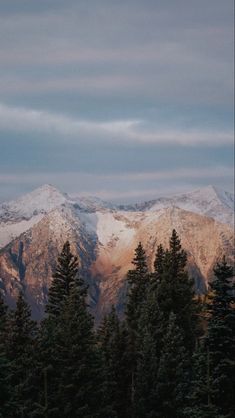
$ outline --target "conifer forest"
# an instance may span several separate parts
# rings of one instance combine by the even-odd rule
[[[125,313],[120,319],[114,307],[96,328],[87,303],[87,287],[79,273],[78,259],[71,253],[70,244],[66,242],[58,259],[49,293],[44,319],[38,324],[31,319],[31,312],[22,292],[19,294],[15,310],[8,309],[0,292],[0,418],[188,418],[235,418],[235,330],[234,287],[232,283],[233,270],[224,257],[214,266],[214,277],[207,295],[199,296],[194,293],[194,284],[186,270],[187,256],[174,229],[167,249],[158,246],[153,271],[149,271],[145,250],[140,242],[136,249],[133,260],[133,269],[127,272],[127,291]]]

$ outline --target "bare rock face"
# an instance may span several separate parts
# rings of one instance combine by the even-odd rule
[[[233,231],[231,227],[217,222],[213,219],[177,208],[169,208],[159,211],[146,214],[138,213],[118,214],[113,212],[113,225],[116,225],[115,231],[110,230],[109,236],[107,240],[99,241],[97,256],[91,267],[92,276],[100,281],[99,287],[100,293],[98,303],[96,307],[98,316],[105,312],[111,304],[117,304],[122,309],[124,287],[124,280],[128,269],[132,268],[131,262],[133,257],[134,251],[140,240],[146,251],[149,267],[152,271],[157,247],[160,244],[167,248],[173,228],[176,229],[181,239],[182,247],[187,251],[188,257],[188,267],[190,274],[194,277],[196,290],[201,293],[205,292],[208,285],[208,281],[213,277],[213,268],[217,260],[220,259],[222,254],[226,254],[231,262],[233,258]],[[106,222],[102,218],[105,214],[101,214],[100,223]],[[119,224],[119,230],[117,233],[117,224]]]
[[[14,240],[0,251],[0,276],[4,285],[7,301],[13,307],[19,289],[24,290],[32,307],[33,316],[37,318],[42,316],[44,311],[44,306],[47,300],[48,290],[52,279],[52,275],[56,265],[57,259],[65,241],[69,238],[72,252],[78,256],[79,260],[81,274],[89,281],[87,275],[88,267],[91,263],[94,257],[94,250],[95,244],[89,236],[83,231],[83,227],[78,222],[74,222],[71,213],[67,212],[66,214],[61,211],[56,209],[27,231]],[[95,289],[91,289],[91,293],[95,293]]]
[[[223,198],[217,196],[214,189],[190,194],[172,198],[172,203],[167,197],[168,207],[161,199],[161,208],[158,201],[133,207],[115,207],[96,199],[72,199],[61,193],[51,186],[45,186],[15,202],[0,206],[0,232],[3,236],[0,252],[0,285],[10,306],[14,306],[19,289],[24,291],[31,306],[34,318],[42,317],[58,255],[65,241],[70,240],[72,252],[79,257],[80,272],[89,285],[89,304],[97,320],[115,304],[121,313],[125,299],[126,285],[125,279],[127,271],[133,267],[131,263],[136,246],[140,240],[146,251],[149,266],[152,270],[157,247],[160,243],[167,247],[173,227],[180,236],[183,248],[187,251],[189,272],[194,277],[196,290],[201,293],[205,292],[209,281],[213,276],[213,267],[224,253],[231,262],[234,256],[233,243],[234,236],[232,223],[231,195],[222,194]],[[183,207],[176,207],[176,200]],[[219,208],[220,214],[214,209]]]

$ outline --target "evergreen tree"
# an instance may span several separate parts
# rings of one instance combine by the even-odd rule
[[[110,406],[113,416],[120,418],[129,418],[130,414],[129,408],[130,408],[129,402],[130,396],[129,392],[130,388],[130,377],[128,351],[128,335],[125,323],[119,321],[114,307],[113,306],[110,314],[105,317],[99,330],[98,335],[100,345],[103,357],[106,381],[106,398],[107,402]],[[110,412],[110,417],[112,416]]]
[[[192,375],[187,398],[187,402],[184,409],[182,416],[196,418],[223,418],[219,413],[219,412],[215,405],[212,404],[211,400],[212,386],[212,382],[210,372],[210,362],[209,351],[205,344],[205,337],[203,337],[192,358]]]
[[[11,373],[10,364],[6,356],[3,346],[3,344],[0,344],[0,418],[5,418],[10,415],[13,411],[12,396],[12,389],[10,383],[10,375]]]
[[[102,418],[109,417],[106,413],[104,402],[102,362],[96,344],[93,328],[93,320],[91,316],[87,311],[85,299],[82,295],[78,286],[74,286],[71,291],[59,320],[58,329],[58,338],[56,347],[59,358],[60,376],[57,404],[58,404],[61,418],[79,417],[88,418]]]
[[[130,361],[131,383],[129,392],[130,394],[130,399],[129,401],[133,408],[134,406],[135,381],[136,365],[136,342],[138,334],[138,329],[139,319],[144,302],[146,298],[146,294],[149,281],[149,275],[147,266],[146,255],[141,243],[140,242],[135,251],[135,256],[132,262],[135,268],[133,270],[129,270],[127,275],[127,279],[129,287],[127,296],[126,319],[128,327],[129,337],[129,346],[128,348]]]
[[[127,277],[129,288],[128,294],[126,314],[128,325],[132,330],[136,331],[139,316],[142,304],[145,299],[146,291],[147,286],[149,277],[148,276],[148,270],[147,266],[146,255],[141,243],[139,243],[135,251],[135,256],[132,262],[134,266],[134,269],[128,271]]]
[[[6,353],[5,341],[7,333],[7,307],[4,302],[2,295],[1,288],[0,291],[0,418],[4,418],[8,416],[12,412],[13,408],[12,399],[12,389],[10,384],[11,372],[10,363],[7,358]]]
[[[64,245],[61,253],[58,258],[58,261],[55,273],[53,275],[53,280],[49,292],[48,302],[46,308],[46,312],[50,315],[56,317],[59,315],[67,297],[69,296],[71,287],[77,280],[79,285],[79,280],[77,276],[78,270],[78,261],[77,257],[72,254],[70,248],[70,244],[68,240]]]
[[[193,280],[189,278],[186,268],[187,259],[185,251],[181,247],[180,240],[175,230],[173,230],[170,242],[170,249],[165,251],[162,267],[161,280],[157,289],[157,302],[162,313],[163,317],[163,326],[167,327],[170,313],[172,311],[177,317],[177,321],[184,330],[185,344],[188,349],[192,352],[194,349],[197,331],[197,323],[198,305],[195,299],[194,290],[194,285]]]
[[[156,286],[160,283],[163,272],[164,266],[164,259],[165,251],[161,243],[157,248],[157,250],[154,263],[154,274],[153,272],[151,276],[152,280],[152,287],[158,287]]]
[[[33,393],[33,389],[31,386],[31,380],[33,365],[33,360],[34,344],[36,332],[36,326],[35,322],[31,320],[31,312],[23,296],[22,292],[20,292],[18,297],[15,311],[11,313],[8,324],[8,332],[6,340],[6,349],[7,357],[10,362],[11,372],[11,385],[13,389],[13,397],[15,405],[15,409],[12,415],[8,416],[13,418],[25,416],[31,408]]]
[[[134,405],[134,416],[138,418],[152,418],[156,417],[157,406],[158,406],[156,389],[158,366],[159,368],[159,359],[157,354],[157,350],[155,337],[148,326],[147,321],[142,327],[140,335],[137,342],[138,351],[137,352],[137,362],[135,378]],[[143,323],[143,316],[142,321]]]
[[[234,299],[232,292],[231,277],[233,273],[233,269],[229,266],[224,257],[222,262],[217,264],[214,270],[215,278],[211,285],[212,292],[210,295],[211,302],[207,304],[208,321],[208,325],[206,334],[202,339],[199,347],[194,357],[193,378],[191,396],[191,409],[189,412],[191,416],[211,418],[235,418],[235,316],[235,312],[233,304]]]
[[[58,388],[61,383],[61,359],[58,350],[58,342],[61,337],[61,325],[63,327],[61,316],[64,312],[65,307],[73,289],[76,288],[76,292],[79,292],[81,299],[84,301],[87,293],[87,288],[84,284],[83,280],[78,276],[78,258],[71,253],[69,240],[65,242],[61,254],[59,255],[56,269],[53,275],[53,280],[49,292],[48,302],[46,306],[46,317],[41,323],[38,341],[39,350],[36,356],[37,367],[38,385],[39,390],[38,399],[34,407],[34,417],[41,417],[46,413],[48,418],[55,417],[61,414],[60,405],[58,402]]]
[[[55,322],[55,318],[49,316],[42,321],[40,325],[37,341],[37,349],[34,356],[35,367],[34,372],[34,384],[37,389],[37,395],[34,400],[32,410],[32,418],[57,418],[60,413],[58,402],[58,388],[60,381],[60,360],[57,348],[58,332],[58,317]]]
[[[170,243],[169,241],[171,259],[172,271],[175,276],[177,276],[185,273],[185,269],[187,261],[187,256],[186,252],[182,248],[180,239],[175,229],[173,229],[172,234],[170,238]]]
[[[0,288],[0,338],[3,337],[4,331],[5,331],[7,316],[7,307],[4,302],[1,290]]]
[[[212,297],[212,303],[208,305],[208,310],[210,315],[208,323],[208,332],[206,341],[210,357],[210,364],[213,392],[211,397],[214,405],[216,405],[221,413],[230,418],[235,416],[235,310],[233,305],[234,299],[232,292],[232,287],[231,280],[233,273],[232,267],[228,265],[224,256],[222,262],[217,264],[214,270],[215,280],[210,284],[213,292]]]
[[[76,417],[91,418],[109,418],[104,403],[104,374],[102,370],[102,360],[96,342],[93,330],[93,320],[87,309],[86,301],[87,289],[83,281],[77,274],[78,268],[77,259],[71,254],[69,245],[67,241],[58,260],[58,264],[49,295],[48,305],[46,309],[47,315],[41,326],[39,338],[39,354],[38,359],[39,381],[39,394],[38,401],[35,405],[33,417],[64,418]]]
[[[136,344],[137,348],[136,353],[136,362],[137,364],[135,378],[135,394],[134,405],[135,415],[140,418],[143,417],[155,417],[155,412],[157,409],[158,402],[157,395],[157,377],[160,358],[162,350],[162,342],[165,331],[163,317],[163,315],[159,308],[157,300],[157,286],[152,286],[152,282],[148,289],[145,303],[143,305],[139,319],[139,323],[138,328],[139,330]]]
[[[157,378],[157,395],[158,403],[157,410],[152,413],[151,417],[168,418],[181,418],[183,409],[184,409],[186,396],[188,392],[189,377],[189,357],[187,351],[184,346],[184,337],[183,332],[178,323],[176,315],[174,313],[170,313],[169,321],[166,334],[164,338],[163,345],[164,348],[161,355]]]

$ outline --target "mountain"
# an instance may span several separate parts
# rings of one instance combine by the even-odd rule
[[[167,197],[161,197],[155,200],[148,201],[140,204],[123,206],[123,210],[149,211],[154,211],[165,208],[175,206],[186,210],[213,218],[218,221],[224,223],[233,224],[234,218],[234,195],[213,186],[208,186],[191,192]]]
[[[89,284],[89,302],[92,310],[98,320],[109,309],[111,304],[116,304],[119,311],[123,311],[126,273],[131,266],[134,250],[140,240],[143,244],[148,257],[149,268],[152,268],[157,246],[161,243],[166,247],[173,228],[176,229],[188,254],[188,268],[195,281],[195,287],[198,292],[204,292],[213,274],[213,266],[223,253],[231,260],[233,259],[233,215],[234,199],[231,194],[210,186],[186,194],[164,197],[140,204],[119,206],[91,197],[70,196],[49,185],[45,185],[18,199],[0,205],[0,285],[3,289],[7,302],[13,307],[19,287],[23,289],[32,307],[34,317],[38,318],[42,315],[57,258],[65,240],[69,239],[74,253],[79,257],[81,273]]]

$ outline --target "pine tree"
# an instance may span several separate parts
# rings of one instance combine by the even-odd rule
[[[213,292],[211,304],[208,305],[210,315],[208,323],[207,345],[210,355],[210,363],[212,382],[212,403],[217,406],[221,413],[230,418],[235,416],[235,310],[233,305],[234,297],[232,294],[232,287],[231,280],[233,273],[232,267],[228,265],[224,256],[222,262],[217,264],[214,270],[215,280],[210,284]]]
[[[160,283],[163,272],[164,264],[164,259],[165,251],[162,245],[161,243],[157,248],[157,250],[154,263],[154,274],[153,272],[151,276],[152,286],[153,288],[158,286],[157,285]]]
[[[34,400],[32,408],[32,418],[56,418],[60,415],[59,405],[57,405],[58,393],[58,386],[60,382],[60,360],[57,349],[58,331],[58,324],[54,317],[49,316],[41,322],[36,343],[37,349],[34,356],[35,369],[34,370],[34,385],[37,389],[37,395]]]
[[[173,230],[170,242],[170,249],[165,251],[162,267],[161,280],[157,289],[157,300],[159,308],[163,315],[163,325],[167,326],[171,310],[177,317],[177,321],[182,327],[184,331],[185,341],[186,347],[192,352],[194,348],[197,330],[197,321],[198,305],[195,299],[193,280],[189,278],[186,268],[187,258],[185,251],[181,247],[180,240],[175,230]]]
[[[7,333],[7,307],[4,302],[2,295],[1,288],[0,290],[0,418],[4,418],[8,416],[13,410],[12,395],[12,388],[10,384],[11,372],[10,362],[7,358],[6,353],[5,341]]]
[[[50,315],[56,317],[59,315],[67,297],[69,296],[71,288],[76,280],[79,285],[79,280],[77,276],[78,270],[78,261],[77,257],[72,254],[70,248],[70,244],[68,240],[64,245],[61,253],[58,258],[58,261],[55,273],[53,275],[53,280],[49,292],[48,302],[46,308],[46,312]]]
[[[96,344],[93,328],[93,321],[92,316],[88,313],[84,295],[82,297],[79,286],[74,286],[71,291],[59,320],[58,329],[58,338],[56,342],[56,347],[59,359],[60,374],[57,403],[59,408],[61,418],[79,417],[88,418],[103,418],[107,417],[104,402],[102,362]]]
[[[140,310],[141,310],[141,306],[145,298],[145,293],[148,281],[148,270],[147,266],[146,255],[141,243],[140,242],[135,251],[135,256],[132,262],[135,268],[128,271],[127,277],[129,288],[127,304],[126,315],[128,324],[131,329],[136,329],[137,324]]]
[[[144,302],[146,298],[147,287],[148,287],[150,277],[149,276],[147,265],[146,255],[141,243],[140,242],[135,251],[135,256],[132,262],[135,268],[133,270],[129,270],[127,275],[127,279],[129,287],[127,296],[126,319],[128,327],[129,335],[129,346],[128,348],[129,352],[131,377],[130,398],[129,403],[134,407],[135,380],[136,366],[136,342],[138,334],[138,329],[139,319]]]
[[[187,256],[186,252],[182,248],[180,239],[175,229],[173,229],[169,244],[170,246],[171,263],[172,267],[173,274],[176,276],[180,274],[184,274],[187,261]]]
[[[161,355],[157,378],[158,403],[157,410],[153,412],[152,417],[167,418],[182,418],[182,412],[185,406],[185,401],[188,390],[189,378],[189,357],[187,351],[184,346],[184,338],[183,331],[179,325],[175,313],[170,313],[166,335],[165,335],[163,344],[164,348]]]
[[[201,340],[192,358],[192,375],[187,398],[187,402],[184,409],[182,416],[188,418],[186,417],[199,418],[224,418],[219,412],[216,406],[212,404],[211,400],[212,386],[212,382],[210,372],[210,362],[209,351],[206,346],[205,341],[205,335]]]
[[[48,302],[46,306],[46,311],[47,315],[41,324],[38,340],[39,351],[36,360],[37,364],[38,386],[39,390],[38,399],[34,407],[34,415],[39,417],[46,413],[48,417],[57,417],[61,412],[58,402],[58,388],[61,383],[60,363],[61,359],[58,350],[58,341],[61,336],[61,328],[62,324],[61,315],[64,314],[64,309],[71,294],[75,287],[83,301],[87,293],[87,288],[84,284],[83,280],[78,275],[78,258],[72,254],[70,248],[70,243],[67,241],[64,245],[61,253],[58,258],[56,270],[53,276],[53,280],[49,292]]]
[[[35,322],[31,320],[31,312],[23,296],[22,292],[20,292],[16,304],[16,310],[11,313],[8,324],[8,334],[6,340],[6,349],[7,357],[10,362],[11,372],[12,377],[11,381],[11,385],[13,389],[13,399],[15,404],[15,408],[12,417],[21,417],[29,411],[31,407],[31,401],[33,394],[33,389],[31,386],[30,382],[33,366],[33,361],[34,344],[36,332],[36,326]]]
[[[233,305],[234,299],[232,292],[231,277],[233,273],[233,269],[229,266],[224,257],[222,262],[217,264],[214,270],[215,278],[211,285],[212,292],[209,297],[211,301],[207,306],[208,325],[206,334],[202,339],[197,351],[194,356],[193,377],[191,395],[191,408],[188,412],[192,417],[221,418],[235,418],[235,316],[235,310]]]
[[[65,264],[67,263],[67,273],[58,277],[54,277],[52,285],[53,292],[49,294],[49,309],[47,308],[48,315],[42,323],[38,342],[39,346],[38,367],[40,379],[38,383],[39,387],[39,396],[38,401],[34,406],[34,417],[61,418],[79,417],[88,418],[110,418],[104,404],[104,374],[102,370],[102,359],[96,341],[93,329],[93,320],[87,309],[86,299],[87,295],[87,288],[82,280],[77,274],[77,260],[69,251],[69,257],[66,256]],[[57,271],[61,268],[64,257],[60,256]],[[72,263],[75,268],[70,269]]]
[[[135,383],[134,404],[135,416],[139,418],[145,418],[156,417],[155,412],[157,408],[158,401],[157,396],[157,377],[162,345],[163,334],[164,330],[162,326],[163,318],[157,302],[157,288],[152,289],[152,286],[150,286],[147,293],[146,301],[142,308],[138,327],[139,331],[136,344],[137,347],[136,358],[137,367],[136,365]]]
[[[130,395],[128,392],[130,388],[130,377],[128,351],[128,335],[125,323],[120,321],[118,318],[114,307],[112,307],[111,312],[104,319],[99,330],[98,335],[100,345],[103,357],[106,382],[106,398],[113,415],[110,412],[110,417],[113,416],[120,418],[129,418],[129,403]]]
[[[5,329],[6,324],[7,312],[7,307],[4,302],[1,290],[0,288],[0,335],[2,335]]]
[[[138,350],[136,371],[135,380],[134,405],[134,416],[138,418],[147,418],[156,417],[157,405],[156,387],[157,379],[157,375],[159,364],[159,359],[157,355],[156,344],[155,338],[146,324],[141,331],[141,338],[138,342]]]

